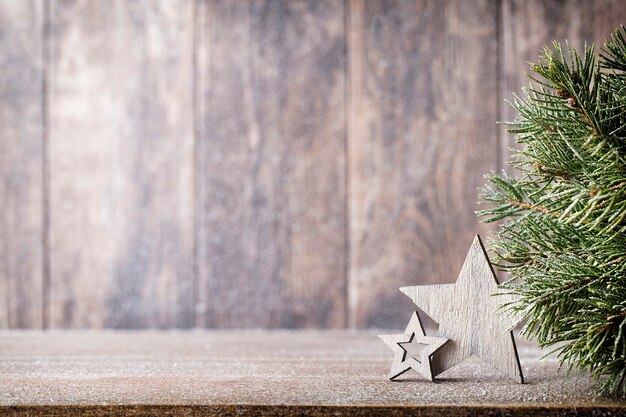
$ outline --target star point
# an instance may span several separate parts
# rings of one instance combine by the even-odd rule
[[[392,381],[410,369],[413,369],[432,382],[434,378],[431,366],[431,361],[433,354],[443,346],[447,341],[447,339],[438,337],[430,337],[426,335],[418,314],[414,312],[408,325],[404,333],[387,335],[379,335],[378,337],[394,351],[394,357],[390,371],[389,377]],[[407,351],[402,344],[408,344],[413,342],[426,345],[417,355],[419,357],[409,356]]]

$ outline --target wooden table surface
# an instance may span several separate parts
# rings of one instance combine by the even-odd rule
[[[473,358],[442,374],[438,383],[430,383],[415,373],[407,373],[397,382],[388,381],[387,374],[392,352],[372,333],[339,331],[76,331],[28,332],[0,331],[0,414],[27,415],[278,415],[535,415],[626,415],[626,402],[592,397],[594,382],[587,374],[557,372],[558,362],[553,356],[540,361],[541,351],[527,343],[518,347],[527,384],[519,385],[501,376],[487,365]]]

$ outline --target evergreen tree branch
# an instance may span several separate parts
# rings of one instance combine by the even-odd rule
[[[539,62],[531,65],[530,83],[522,97],[514,96],[511,103],[520,117],[507,125],[523,148],[515,151],[510,165],[518,174],[514,177],[504,173],[487,175],[488,185],[481,194],[481,202],[490,206],[478,212],[484,222],[502,221],[491,243],[495,266],[510,273],[512,279],[502,285],[519,300],[505,307],[524,314],[527,320],[522,333],[537,340],[541,346],[554,348],[564,366],[590,370],[600,381],[599,392],[626,397],[626,55],[626,30],[622,26],[604,46],[598,59],[592,46],[586,46],[580,55],[569,46],[556,43],[545,49]]]

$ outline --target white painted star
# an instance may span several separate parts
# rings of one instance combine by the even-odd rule
[[[379,338],[394,351],[394,357],[389,376],[391,381],[412,368],[420,374],[433,382],[433,375],[431,367],[431,358],[434,352],[446,343],[448,339],[436,337],[428,337],[425,333],[417,312],[414,312],[408,325],[404,333],[388,335],[379,335]],[[409,356],[407,350],[401,345],[414,342],[426,345],[418,354],[418,358]]]
[[[476,356],[518,382],[523,384],[523,376],[512,331],[511,330],[519,322],[519,318],[505,314],[498,308],[501,304],[513,301],[515,296],[502,294],[494,296],[499,290],[498,282],[479,236],[477,234],[470,248],[458,278],[455,284],[413,286],[400,288],[414,303],[439,324],[438,336],[451,340],[432,359],[433,375],[438,375],[473,355]]]

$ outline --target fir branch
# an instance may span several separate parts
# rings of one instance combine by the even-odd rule
[[[553,215],[557,217],[561,217],[561,213],[554,211],[552,211],[540,206],[534,205],[520,201],[510,200],[511,199],[507,200],[507,202],[512,205],[514,205],[525,209]]]
[[[486,176],[490,185],[481,194],[481,203],[491,206],[478,212],[485,222],[503,221],[490,243],[495,256],[494,265],[510,273],[512,279],[503,285],[509,292],[518,296],[520,301],[504,306],[526,316],[523,333],[537,340],[541,346],[553,347],[564,366],[591,370],[593,376],[600,378],[599,392],[626,397],[626,33],[623,26],[606,44],[596,59],[593,45],[586,48],[581,56],[566,44],[564,48],[556,42],[545,50],[539,62],[531,65],[530,85],[525,89],[523,97],[514,96],[511,103],[520,116],[516,121],[507,123],[522,148],[515,151],[510,165],[519,175],[514,177],[504,173]]]

